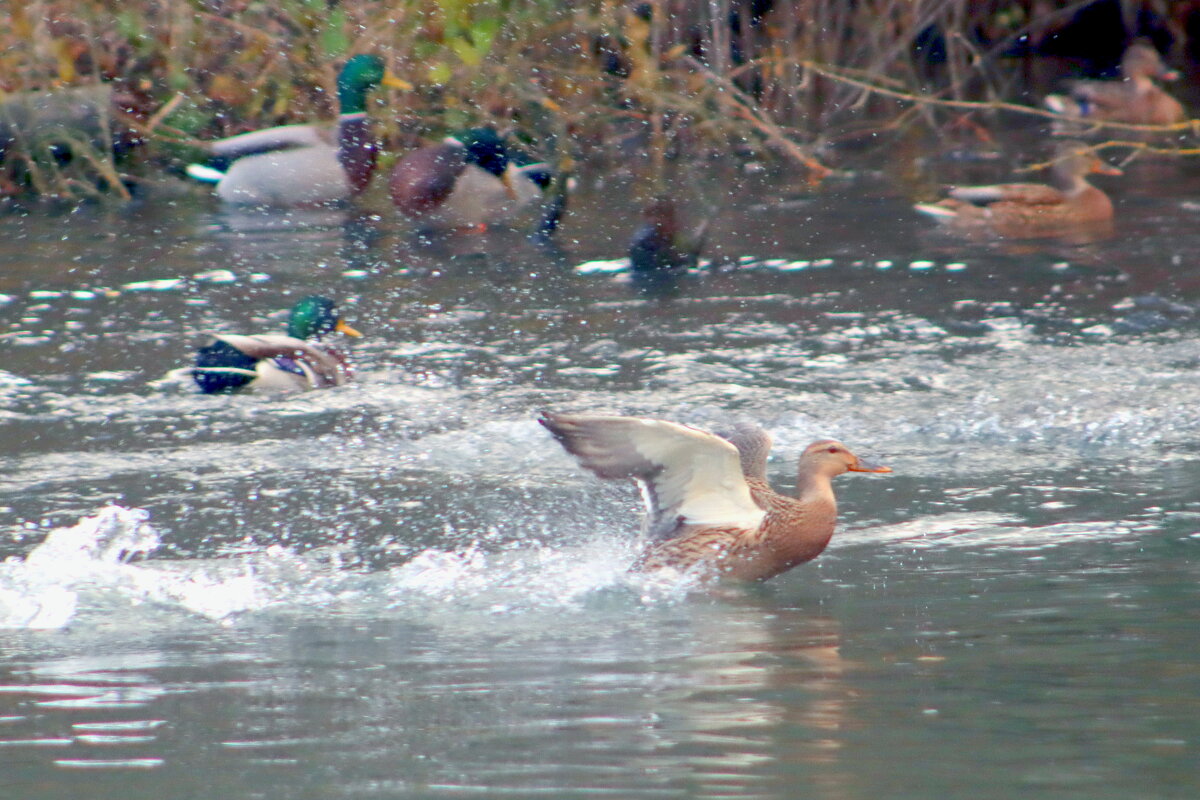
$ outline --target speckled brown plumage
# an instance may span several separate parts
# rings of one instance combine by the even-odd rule
[[[1049,109],[1067,116],[1099,121],[1154,125],[1167,125],[1180,122],[1186,118],[1183,105],[1155,83],[1155,79],[1175,80],[1179,74],[1167,68],[1157,50],[1147,42],[1138,41],[1132,44],[1124,53],[1121,63],[1122,80],[1112,81],[1083,80],[1072,83],[1067,94],[1046,96],[1045,104]]]
[[[771,439],[760,429],[758,438],[729,435],[729,440],[696,429],[664,421],[616,416],[546,414],[539,420],[583,466],[603,478],[632,478],[641,486],[647,505],[647,532],[652,542],[634,567],[639,570],[706,571],[741,580],[766,580],[815,557],[826,547],[834,531],[837,510],[831,479],[848,471],[891,472],[888,468],[864,463],[839,442],[824,439],[808,446],[799,462],[797,496],[793,498],[775,492],[765,480],[765,462]]]
[[[916,209],[944,223],[959,227],[989,229],[1004,236],[1031,237],[1061,234],[1065,229],[1109,223],[1114,215],[1110,198],[1103,191],[1089,183],[1086,176],[1093,174],[1119,175],[1121,171],[1104,163],[1083,143],[1064,140],[1056,149],[1051,172],[1051,184],[1021,183],[951,187],[948,192],[949,197],[935,204],[917,204]]]

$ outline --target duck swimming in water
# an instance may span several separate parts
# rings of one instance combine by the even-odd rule
[[[1105,163],[1084,143],[1069,140],[1058,143],[1051,169],[1051,184],[1020,183],[974,186],[950,187],[947,198],[934,204],[917,204],[914,208],[942,223],[957,227],[987,229],[1006,236],[1029,237],[1055,235],[1073,227],[1109,222],[1113,216],[1113,205],[1107,194],[1087,181],[1089,174],[1120,175],[1122,171]]]
[[[347,60],[337,79],[339,114],[336,124],[296,124],[259,130],[208,143],[214,166],[192,164],[186,169],[189,175],[201,181],[215,183],[217,196],[223,201],[236,204],[272,206],[313,206],[340,202],[362,192],[368,184],[376,166],[377,148],[366,110],[368,92],[381,85],[412,89],[411,85],[390,75],[380,57],[373,55],[357,55]]]
[[[527,163],[509,148],[494,129],[485,127],[467,130],[444,139],[441,143],[420,148],[401,158],[393,168],[389,184],[392,201],[400,213],[428,228],[443,229],[479,229],[511,219],[524,209],[539,201],[552,178],[548,165],[542,162]]]
[[[1180,122],[1186,118],[1183,106],[1157,84],[1155,80],[1177,80],[1178,73],[1167,68],[1157,50],[1146,41],[1136,41],[1127,48],[1121,60],[1122,80],[1112,81],[1080,80],[1071,84],[1068,93],[1048,95],[1043,102],[1047,108],[1061,115],[1095,121],[1153,125],[1168,125]]]
[[[193,366],[187,370],[201,391],[208,394],[237,391],[243,388],[291,391],[300,391],[344,384],[353,377],[345,354],[321,340],[323,336],[335,332],[358,338],[361,334],[342,321],[333,302],[321,296],[308,296],[296,303],[290,314],[286,334],[235,335],[215,333],[213,342],[199,349]]]
[[[770,445],[769,435],[759,429],[733,441],[690,427],[660,420],[621,416],[598,416],[545,413],[539,420],[582,466],[604,479],[633,478],[642,488],[647,510],[645,531],[651,542],[634,567],[642,571],[671,569],[682,572],[701,570],[721,576],[750,581],[766,580],[818,556],[825,548],[834,532],[837,510],[831,480],[847,472],[887,473],[891,469],[863,461],[840,442],[822,439],[807,446],[799,461],[796,497],[776,493],[765,480],[765,461]]]

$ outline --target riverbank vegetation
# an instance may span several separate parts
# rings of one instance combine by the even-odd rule
[[[398,150],[447,130],[486,122],[513,131],[542,155],[562,159],[634,151],[659,164],[679,153],[730,152],[759,156],[768,152],[803,165],[817,179],[837,160],[833,146],[920,127],[929,132],[987,139],[990,113],[1039,115],[1040,94],[1049,89],[1028,57],[1044,53],[1074,58],[1081,73],[1101,73],[1115,64],[1126,41],[1146,35],[1179,66],[1189,59],[1200,11],[1194,3],[1056,0],[654,0],[647,2],[524,0],[60,0],[11,0],[3,7],[10,23],[0,30],[0,138],[5,148],[2,192],[31,188],[49,195],[124,190],[116,160],[140,142],[161,162],[191,143],[266,126],[333,115],[333,83],[341,60],[356,52],[377,52],[415,89],[381,91],[375,113],[390,147]],[[36,110],[22,126],[13,111],[30,98],[68,89],[89,92],[86,109],[39,127]]]

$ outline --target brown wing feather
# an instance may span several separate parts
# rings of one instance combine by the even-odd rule
[[[306,364],[313,374],[314,388],[322,388],[343,383],[350,378],[350,370],[343,355],[332,348],[284,335],[249,335],[215,334],[216,338],[234,347],[246,355],[257,360],[287,358]]]
[[[634,565],[633,569],[646,572],[667,568],[683,571],[691,570],[702,564],[710,564],[720,570],[720,563],[726,559],[741,537],[746,536],[746,530],[739,528],[716,528],[708,527],[696,530],[683,530],[677,537],[656,543],[647,549]]]
[[[1045,184],[1027,183],[1013,183],[993,185],[952,187],[949,191],[950,197],[967,202],[982,205],[998,202],[1013,202],[1038,205],[1062,203],[1066,200],[1064,194],[1056,188]]]

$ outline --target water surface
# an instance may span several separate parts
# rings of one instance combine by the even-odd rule
[[[930,228],[886,175],[865,175],[811,191],[784,174],[714,176],[734,190],[714,221],[712,263],[665,300],[640,296],[623,271],[623,246],[634,226],[623,183],[587,181],[556,251],[535,248],[517,231],[431,244],[417,241],[379,204],[352,211],[264,214],[219,209],[204,196],[162,185],[131,207],[0,217],[0,556],[0,768],[11,797],[330,797],[1193,798],[1200,789],[1197,672],[1200,370],[1195,166],[1142,162],[1111,189],[1120,213],[1115,237],[1087,243],[964,240]],[[630,577],[637,498],[578,469],[533,421],[540,408],[647,414],[710,427],[739,415],[762,422],[777,438],[770,477],[786,487],[799,451],[813,438],[832,435],[895,469],[893,476],[840,478],[842,529],[824,556],[764,586],[701,593]],[[311,291],[335,297],[366,338],[355,343],[358,383],[304,396],[202,396],[162,378],[212,332],[281,329],[284,308]]]

